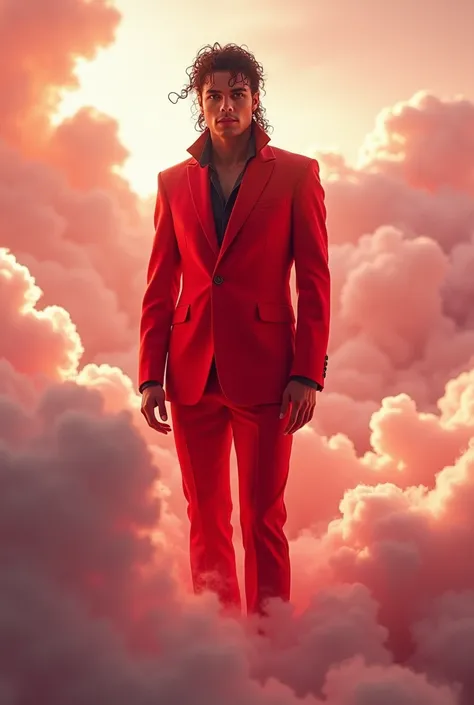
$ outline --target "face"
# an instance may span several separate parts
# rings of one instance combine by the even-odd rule
[[[252,96],[250,86],[245,83],[242,76],[236,76],[237,80],[229,85],[231,78],[231,72],[216,72],[212,78],[208,78],[203,87],[199,102],[203,113],[206,124],[212,133],[222,136],[227,135],[237,136],[245,131],[251,124],[253,113],[258,106],[259,96],[258,92]]]

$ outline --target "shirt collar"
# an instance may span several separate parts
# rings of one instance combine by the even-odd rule
[[[208,134],[200,157],[197,161],[201,167],[205,167],[209,165],[212,169],[212,164],[211,160],[212,154],[212,143],[211,139],[210,134]],[[246,158],[246,163],[252,158],[256,156],[256,142],[254,130],[252,128],[251,134],[248,145],[247,157]]]

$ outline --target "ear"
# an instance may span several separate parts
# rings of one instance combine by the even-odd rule
[[[254,113],[257,109],[259,105],[259,101],[260,95],[258,91],[252,96],[252,110]]]

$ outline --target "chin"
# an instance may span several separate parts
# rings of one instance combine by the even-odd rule
[[[236,121],[235,123],[231,123],[227,124],[223,123],[217,123],[216,128],[217,134],[223,134],[228,133],[235,136],[239,136],[246,132],[249,126]]]

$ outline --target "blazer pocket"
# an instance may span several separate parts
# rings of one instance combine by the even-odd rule
[[[190,304],[182,304],[177,306],[173,313],[172,321],[172,325],[186,322],[189,318]]]
[[[257,309],[260,320],[265,322],[286,323],[291,323],[295,322],[295,315],[291,305],[284,303],[257,303]]]

